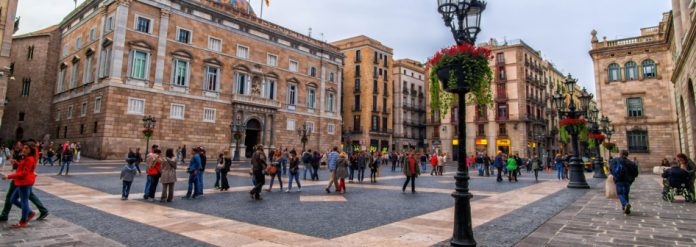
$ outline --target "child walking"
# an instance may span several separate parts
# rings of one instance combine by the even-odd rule
[[[135,164],[135,159],[130,158],[132,159],[127,159],[127,165],[124,166],[121,173],[120,178],[123,182],[122,195],[122,200],[127,200],[128,198],[131,187],[133,181],[137,171],[137,167],[133,164]]]

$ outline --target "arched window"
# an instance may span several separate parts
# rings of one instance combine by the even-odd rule
[[[655,62],[652,60],[650,59],[648,59],[642,62],[643,74],[643,78],[656,78],[657,73],[656,66]]]
[[[620,68],[619,64],[613,63],[608,66],[608,78],[610,82],[613,81],[619,81],[620,79]]]
[[[631,60],[624,65],[625,75],[625,79],[628,80],[634,80],[638,79],[638,77],[637,72],[638,74],[637,68],[637,64]]]

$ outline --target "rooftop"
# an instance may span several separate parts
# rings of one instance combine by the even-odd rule
[[[632,37],[612,40],[608,40],[605,35],[600,42],[597,36],[598,32],[596,30],[592,30],[591,35],[592,50],[605,48],[620,47],[640,44],[663,41],[668,37],[672,14],[671,12],[665,12],[663,15],[662,21],[656,26],[640,28],[640,35]]]

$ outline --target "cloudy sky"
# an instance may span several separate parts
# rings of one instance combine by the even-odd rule
[[[479,41],[485,41],[491,38],[502,40],[522,39],[534,48],[540,51],[564,73],[571,73],[580,79],[580,83],[594,90],[592,62],[588,54],[591,29],[598,29],[599,37],[606,36],[610,39],[629,37],[639,35],[639,28],[657,25],[661,19],[661,13],[671,10],[670,1],[661,0],[488,0],[488,8],[484,13]],[[395,58],[411,58],[423,62],[436,51],[453,43],[450,32],[445,27],[436,9],[437,0],[271,0],[271,7],[264,9],[264,18],[302,33],[308,33],[311,26],[313,37],[320,38],[322,32],[324,40],[331,41],[363,34],[378,40],[394,49]],[[23,17],[19,33],[29,32],[59,22],[74,6],[73,0],[19,0],[18,16]],[[250,0],[258,15],[261,0]]]

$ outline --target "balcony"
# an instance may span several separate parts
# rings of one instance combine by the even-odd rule
[[[360,94],[361,92],[360,88],[354,88],[353,92],[356,94]]]
[[[509,121],[509,116],[496,116],[496,122],[505,122]]]
[[[361,60],[361,56],[356,56],[354,62],[357,63],[361,63],[362,59]]]
[[[356,129],[355,129],[347,131],[347,134],[350,135],[362,134],[363,132],[361,128],[359,127]]]
[[[409,90],[408,89],[404,89],[402,92],[402,94],[408,96],[409,94]]]
[[[423,97],[424,99],[424,93],[423,92],[419,92],[418,95],[418,97],[422,99]]]
[[[381,128],[383,129],[371,129],[370,132],[371,135],[376,135],[387,136],[393,134],[393,131],[391,129],[387,129]]]
[[[232,94],[232,102],[265,107],[277,109],[281,109],[281,103],[275,100],[256,96],[237,94]]]
[[[505,64],[505,59],[496,59],[496,63],[495,61],[496,66],[504,66]]]
[[[352,111],[353,112],[361,112],[361,110],[360,106],[357,106],[353,108]]]
[[[379,61],[377,57],[376,56],[373,60],[373,62],[375,65],[379,65]]]
[[[484,123],[488,122],[488,119],[486,115],[480,115],[475,117],[475,122],[478,123]]]
[[[415,97],[415,95],[416,97],[418,92],[414,89],[411,90],[411,95]]]

